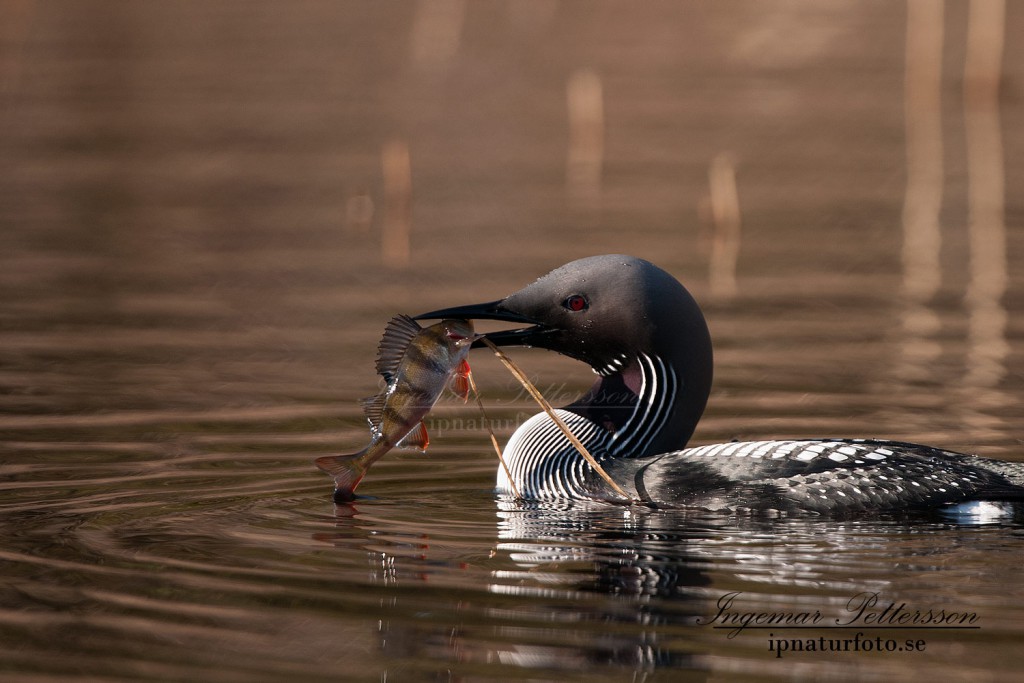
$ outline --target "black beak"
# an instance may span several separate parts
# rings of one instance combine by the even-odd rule
[[[550,334],[557,331],[541,322],[503,307],[504,300],[490,302],[456,307],[433,311],[415,316],[414,320],[433,319],[461,319],[470,320],[485,319],[528,324],[532,327],[494,332],[481,335],[497,346],[543,346],[542,341]],[[479,348],[485,345],[479,340],[473,343],[473,348]]]

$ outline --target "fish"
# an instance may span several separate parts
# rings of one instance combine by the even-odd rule
[[[423,420],[447,387],[464,400],[468,399],[470,367],[466,359],[473,342],[478,338],[470,321],[448,319],[424,328],[407,315],[398,315],[388,322],[378,349],[376,368],[387,384],[381,393],[363,400],[364,411],[371,428],[371,442],[357,453],[320,457],[314,461],[317,467],[335,479],[334,501],[347,502],[354,498],[354,491],[373,463],[395,447],[413,447],[425,451],[430,441]]]

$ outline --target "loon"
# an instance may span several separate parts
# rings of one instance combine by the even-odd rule
[[[527,326],[485,334],[495,346],[538,346],[589,364],[599,377],[591,389],[573,403],[555,411],[633,501],[655,507],[696,507],[706,509],[800,511],[834,513],[938,508],[979,501],[1024,501],[1024,464],[990,459],[899,441],[836,438],[735,442],[686,448],[709,399],[713,370],[712,344],[705,318],[693,297],[674,276],[646,260],[624,255],[602,255],[569,262],[502,300],[433,311],[416,317],[420,319],[450,318],[489,319]],[[581,499],[622,501],[575,449],[545,412],[525,421],[511,437],[503,454],[516,489],[525,500],[540,501]],[[508,495],[513,489],[504,468],[498,470],[497,492]]]

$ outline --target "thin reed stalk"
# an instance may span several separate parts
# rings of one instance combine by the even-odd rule
[[[504,458],[500,447],[489,421],[472,373],[471,372],[467,374],[468,381],[476,402],[482,415],[484,424],[489,434],[491,441],[500,463],[505,472],[514,495],[517,500],[522,500],[522,497],[517,488],[511,473]]]
[[[552,407],[514,362],[510,359],[495,345],[484,336],[480,340],[491,349],[497,357],[530,394],[595,471],[605,480],[615,493],[632,502],[636,502],[614,481],[556,413]]]

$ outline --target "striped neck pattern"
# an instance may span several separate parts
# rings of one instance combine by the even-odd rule
[[[560,409],[555,411],[573,433],[602,464],[612,459],[637,457],[648,455],[660,432],[672,417],[681,383],[672,367],[656,356],[641,353],[636,360],[640,373],[639,392],[630,403],[632,412],[625,422],[613,431],[572,410]],[[540,413],[527,420],[511,437],[504,451],[504,456],[520,493],[528,499],[557,499],[590,497],[596,475],[546,413]],[[511,491],[504,469],[498,468],[498,490],[507,493]]]

